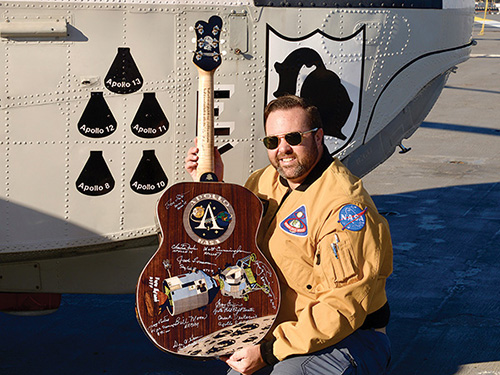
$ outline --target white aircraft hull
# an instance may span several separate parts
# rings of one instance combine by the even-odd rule
[[[196,135],[197,70],[192,63],[194,31],[189,28],[216,13],[224,22],[222,50],[227,52],[216,74],[216,145],[225,149],[226,181],[242,183],[251,172],[266,165],[268,159],[259,141],[263,134],[262,112],[266,102],[287,91],[319,100],[328,120],[325,126],[327,148],[360,177],[387,159],[402,140],[412,135],[435,103],[451,71],[470,55],[474,5],[472,1],[412,1],[417,5],[409,9],[403,1],[388,9],[371,0],[366,7],[336,7],[260,6],[258,1],[156,1],[60,1],[4,1],[0,6],[4,18],[0,20],[0,48],[4,63],[4,78],[0,82],[0,109],[2,113],[0,152],[4,161],[0,198],[0,292],[97,293],[133,293],[139,272],[156,249],[155,205],[162,192],[172,184],[189,179],[183,168],[185,154]],[[340,113],[327,112],[332,108],[340,109]],[[329,122],[333,118],[342,118],[341,122]]]

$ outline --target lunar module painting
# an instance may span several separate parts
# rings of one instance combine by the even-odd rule
[[[255,253],[236,262],[236,265],[229,266],[213,277],[208,276],[205,272],[198,270],[183,275],[170,277],[162,281],[162,291],[157,292],[157,300],[160,304],[158,313],[161,314],[166,310],[172,315],[177,315],[192,310],[205,307],[214,300],[219,291],[224,296],[235,298],[240,298],[246,301],[251,297],[248,294],[256,290],[262,290],[265,294],[270,292],[269,286],[265,285],[259,285],[251,268],[251,264],[256,258]],[[166,270],[170,267],[166,261]]]

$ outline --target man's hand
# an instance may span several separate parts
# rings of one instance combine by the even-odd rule
[[[186,171],[190,174],[194,181],[197,181],[198,153],[199,150],[196,146],[189,149],[187,155],[185,159],[185,167]],[[216,147],[214,153],[214,165],[215,173],[219,181],[223,181],[223,175],[224,167],[221,156]]]
[[[234,353],[229,357],[221,357],[220,359],[226,362],[227,366],[228,365],[236,371],[244,375],[248,375],[252,374],[257,371],[266,366],[266,364],[262,358],[260,352],[260,345],[253,345],[239,350]]]
[[[198,154],[198,148],[196,147],[191,147],[188,151],[188,153],[185,159],[185,168],[186,170],[196,182],[197,179],[197,175],[198,157],[197,152]]]

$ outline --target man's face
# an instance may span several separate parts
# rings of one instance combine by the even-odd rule
[[[278,147],[273,150],[267,150],[269,159],[280,175],[287,180],[292,188],[297,187],[304,180],[320,158],[322,153],[322,148],[323,130],[319,129],[318,131],[304,134],[302,141],[299,145],[293,146],[289,145],[283,137],[280,137]],[[267,119],[266,126],[266,136],[281,135],[295,131],[302,132],[310,130],[308,123],[307,113],[300,107],[290,108],[292,109],[276,110],[270,113]]]

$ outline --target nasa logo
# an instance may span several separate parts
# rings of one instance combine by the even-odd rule
[[[342,207],[339,213],[339,218],[338,222],[342,225],[342,230],[347,229],[353,231],[359,231],[365,227],[366,221],[365,214],[368,208],[362,209],[357,206],[353,204],[349,204]]]
[[[193,198],[186,206],[183,216],[183,222],[185,230],[192,239],[200,244],[211,245],[219,244],[226,240],[233,232],[235,224],[235,216],[234,209],[227,199],[219,195],[211,193],[206,193]]]
[[[280,228],[287,233],[298,236],[303,237],[307,236],[308,232],[307,221],[306,209],[305,205],[302,205],[292,213],[280,223]]]

